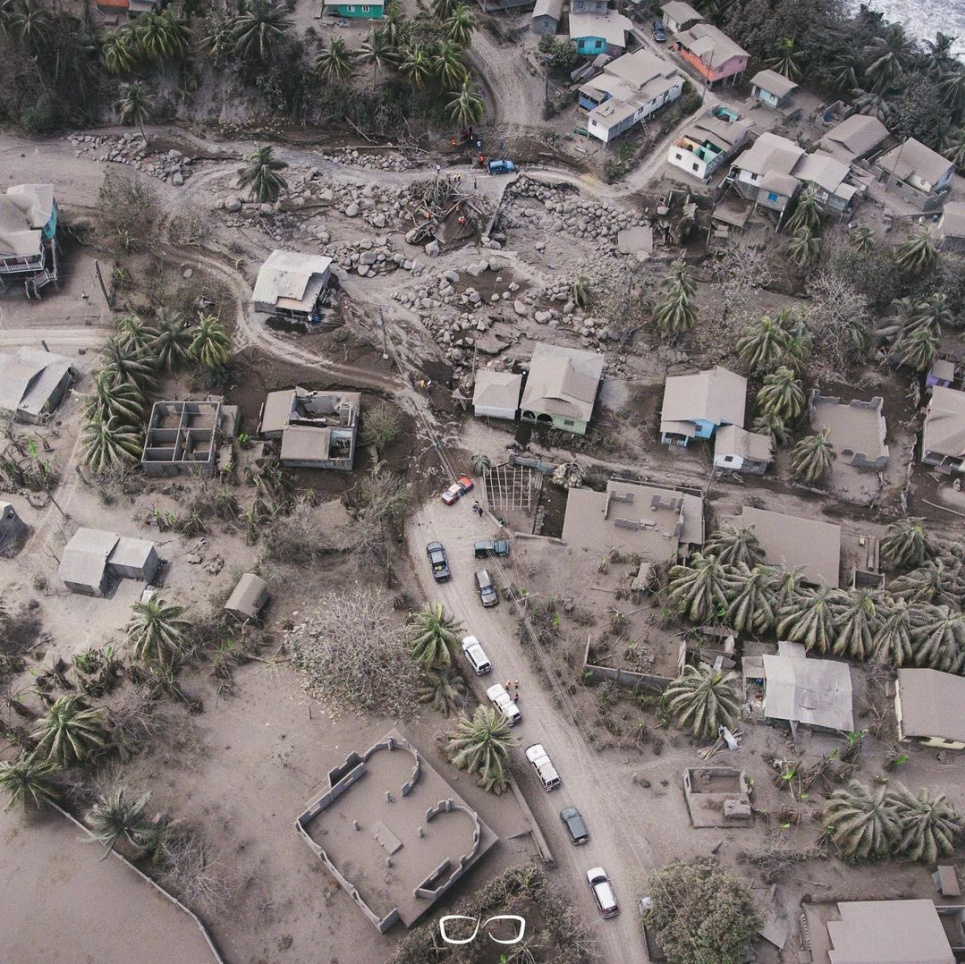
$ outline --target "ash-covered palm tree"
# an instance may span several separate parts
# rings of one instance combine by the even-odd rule
[[[954,606],[958,603],[957,582],[957,566],[947,566],[945,560],[940,557],[928,560],[924,565],[900,575],[889,584],[889,592],[893,597],[910,601]]]
[[[923,518],[914,517],[902,517],[888,526],[885,538],[881,541],[880,550],[882,559],[889,568],[904,570],[921,566],[935,553]]]
[[[18,0],[9,4],[9,11],[5,19],[7,33],[21,42],[31,43],[36,47],[44,46],[49,36],[52,18],[39,0]]]
[[[670,274],[661,284],[661,299],[654,308],[653,319],[656,326],[662,333],[677,336],[691,330],[697,322],[697,307],[695,303],[696,285],[690,277],[686,263],[681,261],[673,266]]]
[[[192,358],[196,358],[201,364],[210,369],[216,369],[228,363],[231,345],[231,340],[224,327],[216,317],[209,315],[202,315],[195,326],[188,330],[192,338],[188,351]]]
[[[753,525],[747,526],[727,524],[722,526],[711,535],[705,542],[702,549],[704,555],[716,557],[720,564],[728,566],[744,565],[751,568],[763,562],[765,554],[754,531]]]
[[[721,725],[733,730],[740,717],[740,697],[736,685],[737,673],[725,674],[703,663],[698,667],[685,664],[682,674],[670,683],[664,693],[663,699],[668,711],[679,728],[691,730],[697,738],[716,738]]]
[[[156,360],[158,368],[171,372],[178,370],[188,361],[193,337],[180,313],[163,309],[158,314],[157,336],[150,345],[150,350]]]
[[[846,789],[840,789],[833,792],[823,813],[823,821],[826,833],[844,855],[856,859],[870,859],[891,856],[899,841],[901,829],[894,804],[890,801],[888,787],[884,785],[871,789],[852,779]]]
[[[784,417],[772,412],[763,412],[755,418],[752,428],[755,433],[769,436],[773,441],[775,446],[782,447],[788,444],[790,437]]]
[[[449,89],[466,84],[468,89],[468,72],[462,59],[462,48],[453,41],[445,41],[439,47],[433,59],[433,69],[442,86]],[[475,123],[470,120],[465,123]]]
[[[147,600],[136,602],[133,607],[132,617],[127,629],[127,639],[132,648],[134,658],[141,662],[161,666],[173,666],[178,663],[184,651],[186,634],[192,624],[184,617],[185,607],[168,603],[156,594]]]
[[[135,857],[150,848],[157,828],[156,824],[146,817],[144,810],[151,796],[150,791],[135,799],[128,798],[126,787],[118,787],[98,800],[90,809],[87,816],[87,840],[99,844],[105,849],[101,859],[105,859],[121,840],[133,847]]]
[[[102,352],[102,365],[101,372],[105,373],[113,384],[128,383],[136,385],[143,391],[153,387],[155,367],[153,359],[138,351],[125,346],[118,337],[109,337],[105,342]]]
[[[447,39],[464,48],[469,46],[472,33],[476,26],[476,22],[469,7],[465,5],[459,5],[453,11],[449,18],[443,22],[443,28]]]
[[[344,40],[337,38],[333,38],[327,47],[315,58],[315,70],[325,81],[341,83],[349,79],[353,75],[355,69],[353,61],[355,56],[354,52],[348,50]]]
[[[818,588],[799,591],[780,611],[777,626],[778,638],[804,644],[807,650],[816,650],[820,653],[829,652],[835,637],[835,623],[833,607],[838,598],[838,591],[823,583]]]
[[[56,762],[45,760],[35,755],[22,755],[15,761],[0,761],[0,790],[4,791],[9,798],[5,810],[9,810],[17,804],[31,804],[39,808],[60,796],[58,775],[59,768]]]
[[[785,420],[797,418],[805,407],[805,397],[801,383],[792,369],[786,366],[782,366],[765,377],[763,386],[757,393],[758,408],[763,412],[776,415]]]
[[[461,4],[461,0],[433,0],[432,7],[433,18],[439,22],[443,22],[449,18]]]
[[[857,226],[849,233],[849,243],[852,249],[859,254],[866,255],[871,253],[876,246],[872,229],[867,226]]]
[[[945,606],[921,605],[922,623],[915,635],[915,647],[914,656],[915,664],[920,667],[935,669],[945,672],[961,672],[965,658],[965,614]]]
[[[726,614],[728,602],[726,589],[728,573],[716,558],[695,553],[688,565],[676,565],[670,571],[670,580],[668,590],[668,599],[682,615],[694,623],[705,623],[713,619],[722,618]]]
[[[106,420],[99,419],[85,423],[82,430],[80,442],[80,459],[95,473],[108,473],[136,464],[140,459],[143,449],[143,434],[139,429],[122,421],[115,416]]]
[[[413,658],[428,668],[451,666],[452,654],[463,628],[459,622],[448,615],[441,603],[430,604],[425,605],[421,610],[410,617],[410,632],[409,641]]]
[[[910,68],[919,52],[917,41],[907,36],[901,24],[893,23],[886,26],[883,32],[874,37],[865,51],[866,61],[865,76],[872,81],[875,89],[879,91],[888,91],[896,84],[906,69]]]
[[[892,354],[897,364],[911,368],[915,371],[922,372],[931,368],[938,356],[941,341],[940,334],[934,328],[926,326],[920,326],[914,328],[906,334],[901,334],[892,347]]]
[[[476,453],[471,456],[470,462],[473,474],[477,476],[482,476],[492,468],[492,461],[487,455],[480,453]]]
[[[940,152],[958,168],[961,169],[965,168],[965,125],[960,125],[953,128],[949,133],[946,144]]]
[[[501,794],[508,787],[509,763],[509,750],[515,743],[511,736],[511,729],[505,717],[490,707],[478,706],[471,717],[463,714],[455,722],[446,747],[447,756],[454,766],[478,777],[478,785],[490,792]]]
[[[119,95],[115,105],[121,124],[132,124],[137,126],[143,139],[147,140],[144,128],[144,123],[149,120],[153,113],[154,105],[154,95],[150,86],[142,81],[135,81],[128,83],[122,83],[119,88]]]
[[[904,600],[891,598],[889,603],[883,609],[883,618],[874,637],[873,656],[879,661],[899,668],[913,663],[916,635],[925,618],[919,607]]]
[[[114,76],[130,72],[137,63],[139,51],[135,35],[130,26],[125,26],[108,35],[104,40],[101,47],[101,51],[105,69],[107,73]]]
[[[791,80],[798,80],[802,73],[801,63],[803,59],[803,52],[799,50],[794,39],[789,37],[784,37],[776,44],[774,56],[765,62],[767,66]]]
[[[812,186],[804,190],[800,195],[793,212],[786,224],[786,230],[792,235],[804,227],[816,234],[821,224],[821,208],[817,189]]]
[[[859,660],[870,658],[874,651],[876,636],[883,622],[885,599],[881,591],[865,588],[855,588],[839,594],[832,604],[835,627],[835,637],[832,646],[832,654]]]
[[[742,335],[736,344],[739,356],[752,372],[771,372],[782,364],[790,339],[790,334],[784,326],[768,316],[764,316],[745,327]]]
[[[88,395],[83,408],[83,416],[86,422],[108,422],[113,418],[126,425],[137,426],[143,419],[145,403],[144,395],[139,387],[129,382],[114,384],[104,372],[99,372],[94,379],[93,391]]]
[[[186,55],[190,44],[192,33],[189,27],[178,18],[174,10],[170,8],[162,12],[148,12],[139,16],[133,29],[138,48],[146,59],[161,61],[181,59]]]
[[[254,151],[248,158],[247,166],[238,172],[238,187],[250,189],[251,196],[260,203],[275,203],[282,191],[288,189],[287,181],[279,172],[288,167],[287,163],[275,159],[271,146],[264,146]]]
[[[427,82],[432,75],[432,61],[425,47],[420,44],[413,44],[404,50],[399,70],[415,88],[420,89],[424,88]]]
[[[454,123],[463,127],[479,123],[485,115],[485,105],[482,99],[470,86],[470,81],[467,76],[463,81],[459,90],[450,92],[452,98],[447,104],[446,108]]]
[[[423,674],[419,683],[417,697],[420,703],[427,704],[447,717],[465,703],[469,691],[464,680],[457,672],[447,669],[432,669]]]
[[[119,319],[116,324],[117,333],[115,337],[118,343],[128,352],[145,355],[151,343],[157,335],[157,330],[147,325],[137,315],[126,315]]]
[[[793,475],[808,485],[813,485],[823,480],[829,473],[836,456],[829,438],[829,429],[825,429],[822,433],[803,438],[791,449],[791,464]]]
[[[895,262],[910,273],[916,275],[921,275],[932,269],[938,261],[938,250],[933,236],[926,226],[918,232],[901,243],[895,250]]]
[[[965,74],[959,65],[944,73],[939,85],[943,105],[953,114],[960,118],[965,110]]]
[[[374,28],[368,38],[361,46],[359,52],[359,58],[362,63],[373,66],[373,89],[377,82],[380,71],[384,72],[398,62],[398,56],[384,29]]]
[[[954,851],[956,843],[963,831],[963,821],[945,795],[941,793],[932,794],[927,788],[922,788],[916,794],[901,784],[889,785],[888,793],[900,826],[900,834],[896,848],[897,853],[907,859],[933,865],[939,858],[951,855]]]
[[[789,569],[781,569],[776,572],[774,580],[774,599],[775,611],[780,615],[788,605],[795,601],[797,596],[801,590],[803,571],[801,566]]]
[[[286,35],[293,23],[286,15],[283,6],[273,4],[266,0],[245,0],[239,6],[239,13],[229,21],[229,27],[235,51],[240,57],[266,64],[273,60],[283,44]]]
[[[819,259],[821,250],[821,237],[811,228],[803,226],[792,232],[786,249],[786,253],[791,262],[800,268],[806,268],[813,264]]]
[[[61,696],[52,704],[46,717],[42,719],[32,734],[38,741],[34,756],[38,761],[45,760],[65,768],[76,762],[83,762],[92,754],[107,747],[109,743],[109,733],[102,709],[89,709],[79,696]]]
[[[760,635],[770,630],[776,621],[777,613],[775,605],[775,570],[771,567],[756,565],[751,568],[743,564],[738,564],[728,580],[728,588],[730,599],[726,616],[726,623],[738,633]]]

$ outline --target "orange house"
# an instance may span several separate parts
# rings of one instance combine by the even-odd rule
[[[747,67],[750,55],[715,26],[699,22],[689,29],[677,34],[674,40],[674,48],[681,58],[698,72],[706,85],[711,87],[728,80],[734,84]]]

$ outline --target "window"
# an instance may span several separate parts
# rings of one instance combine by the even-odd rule
[[[776,202],[779,200],[779,196],[773,192],[768,192],[768,200],[771,202]]]
[[[695,171],[695,172],[699,170],[699,164],[695,162],[692,166],[693,171]]]
[[[570,427],[574,426],[575,422],[572,420],[564,420],[563,422],[564,426]]]
[[[362,13],[369,13],[371,8],[369,7],[371,6],[361,6],[361,9],[360,7]]]
[[[753,181],[757,181],[758,179],[758,175],[754,173],[750,173],[750,180]]]

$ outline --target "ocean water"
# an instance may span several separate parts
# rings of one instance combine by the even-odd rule
[[[866,0],[870,8],[881,11],[888,22],[899,22],[903,24],[907,32],[923,40],[933,40],[938,31],[958,38],[953,49],[959,58],[965,60],[965,0]],[[860,5],[860,0],[853,0],[853,6],[856,11]]]

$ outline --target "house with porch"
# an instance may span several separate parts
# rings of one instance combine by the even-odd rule
[[[8,187],[4,193],[0,193],[0,293],[6,292],[14,284],[23,284],[28,297],[38,297],[41,289],[58,278],[58,246],[57,242],[58,210],[51,184],[22,184]]]
[[[960,473],[965,471],[965,392],[937,385],[932,390],[924,421],[921,462],[947,473]]]
[[[842,214],[849,210],[861,192],[860,188],[850,182],[850,166],[832,157],[819,153],[803,155],[793,170],[792,175],[805,185],[815,191],[818,203],[828,212]]]
[[[682,131],[668,150],[667,162],[693,177],[705,182],[746,143],[750,131],[754,126],[752,121],[744,119],[731,120],[709,114],[694,122]]]
[[[704,17],[689,4],[680,0],[671,0],[661,6],[663,24],[670,33],[675,34],[688,30],[697,24],[704,21]]]
[[[777,109],[787,106],[799,85],[783,75],[771,69],[765,69],[758,72],[751,80],[751,96],[768,106]]]
[[[586,432],[592,413],[605,362],[604,358],[595,352],[566,348],[539,342],[533,352],[520,404],[521,420],[582,435]]]
[[[734,425],[743,428],[745,410],[747,381],[744,377],[718,366],[712,369],[692,374],[667,377],[660,422],[661,440],[664,444],[686,446],[691,439],[710,439],[721,425]]]
[[[323,14],[332,15],[340,18],[353,19],[381,19],[384,14],[384,0],[367,0],[363,3],[348,3],[343,0],[323,0],[322,8]]]
[[[579,54],[585,56],[593,56],[604,53],[616,56],[624,51],[626,46],[626,33],[632,29],[633,24],[627,17],[615,11],[580,13],[571,12],[569,16],[569,36]]]
[[[885,184],[887,190],[893,191],[924,211],[937,210],[947,194],[956,169],[949,160],[913,138],[909,138],[878,158],[874,166],[877,175]]]
[[[619,57],[605,65],[602,72],[579,88],[579,108],[588,112],[588,132],[606,144],[663,106],[677,99],[682,93],[685,78],[667,61],[642,48],[636,52]]]
[[[705,23],[697,23],[692,27],[677,34],[674,39],[674,49],[701,77],[705,85],[711,87],[728,82],[732,85],[738,81],[747,67],[750,54],[716,27]]]
[[[731,168],[734,185],[741,195],[781,215],[788,209],[801,187],[801,182],[791,174],[805,152],[803,148],[784,137],[765,131],[757,139],[752,146],[735,160]]]

